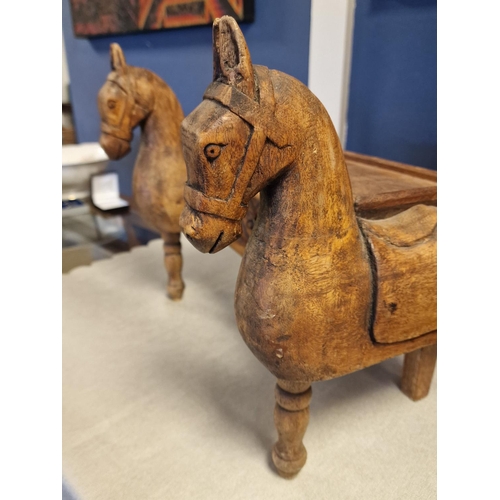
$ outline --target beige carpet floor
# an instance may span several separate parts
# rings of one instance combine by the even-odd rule
[[[63,276],[63,478],[81,500],[216,499],[375,499],[436,499],[436,379],[427,398],[415,404],[397,389],[403,358],[397,358],[339,379],[314,384],[310,423],[304,441],[309,454],[306,466],[296,478],[288,482],[277,475],[271,466],[270,449],[276,437],[273,420],[274,378],[253,356],[239,336],[234,320],[233,295],[240,257],[229,248],[214,256],[200,254],[183,239],[185,295],[181,302],[170,302],[165,295],[161,240],[154,240],[147,246],[77,269]]]

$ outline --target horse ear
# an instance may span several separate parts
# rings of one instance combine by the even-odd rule
[[[126,65],[125,57],[121,48],[117,43],[112,43],[110,46],[110,56],[111,66],[112,70],[121,70],[125,69]]]
[[[229,16],[224,16],[215,20],[213,24],[213,33],[214,81],[221,81],[230,85],[234,86],[253,99],[255,95],[255,86],[253,68],[249,51],[244,37],[235,19]]]

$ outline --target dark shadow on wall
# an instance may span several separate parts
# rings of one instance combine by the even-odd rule
[[[437,167],[437,129],[436,125],[437,105],[437,17],[436,0],[357,0],[355,16],[351,75],[349,95],[347,146],[349,150],[434,169]]]

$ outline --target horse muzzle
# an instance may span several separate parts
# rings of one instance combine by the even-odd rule
[[[242,232],[241,221],[232,220],[217,216],[196,211],[186,204],[185,208],[181,214],[179,222],[182,231],[193,246],[202,253],[215,253],[221,250],[239,238]]]
[[[130,152],[131,149],[130,142],[124,139],[118,138],[109,134],[105,133],[101,133],[99,142],[101,146],[109,157],[110,159],[115,160],[120,159]]]

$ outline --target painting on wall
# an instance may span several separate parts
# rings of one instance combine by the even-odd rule
[[[230,15],[240,22],[249,22],[254,20],[254,0],[70,0],[74,34],[78,37],[87,37],[111,34],[119,34],[212,24],[213,20],[224,15]]]

